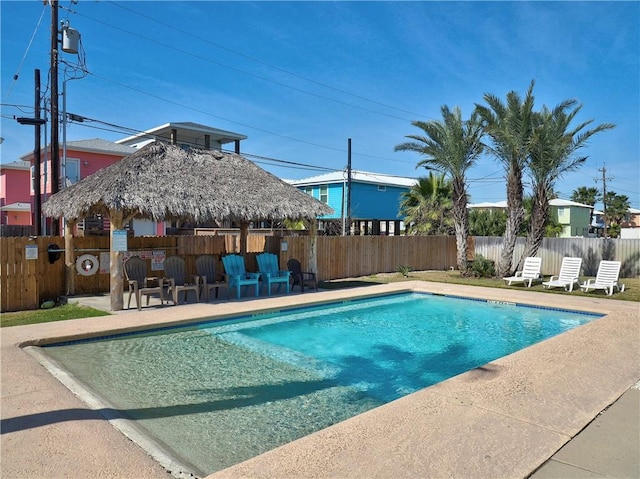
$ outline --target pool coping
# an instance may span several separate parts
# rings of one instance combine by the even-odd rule
[[[106,332],[139,330],[151,326],[182,324],[218,314],[229,316],[315,302],[331,302],[348,298],[402,291],[417,291],[603,313],[607,315],[578,328],[288,444],[207,477],[235,477],[527,477],[600,413],[640,379],[638,348],[640,327],[638,303],[590,297],[476,287],[417,281],[247,300],[203,303],[128,312],[111,316],[2,329],[2,420],[16,429],[1,435],[2,469],[8,476],[35,477],[169,477],[165,469],[99,417],[19,347],[84,337]]]

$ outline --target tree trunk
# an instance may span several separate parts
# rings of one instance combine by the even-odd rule
[[[501,254],[496,272],[497,277],[504,277],[508,275],[512,272],[512,267],[513,255],[519,231],[525,216],[523,205],[523,192],[521,174],[517,173],[511,173],[508,178],[507,189],[508,214],[506,227]]]
[[[111,310],[116,311],[124,309],[123,290],[124,283],[123,266],[123,257],[122,253],[118,251],[114,251],[114,231],[124,229],[124,222],[123,213],[120,211],[110,211],[109,215],[110,225],[110,288]]]
[[[523,254],[518,265],[518,269],[522,268],[525,258],[531,256],[536,256],[544,237],[545,231],[549,216],[549,201],[546,192],[535,193],[533,204],[529,229],[526,240]]]
[[[317,273],[317,230],[318,232],[317,223],[316,218],[309,220],[309,230],[310,246],[308,254],[308,267],[311,272]]]
[[[239,223],[240,233],[240,255],[246,256],[247,250],[247,243],[249,223],[244,221]]]
[[[454,197],[453,212],[453,216],[455,229],[457,254],[456,256],[458,269],[462,275],[468,274],[468,237],[469,233],[466,189],[462,179],[454,179],[453,184],[453,193]]]
[[[75,279],[76,275],[75,264],[76,259],[75,256],[73,236],[73,231],[77,220],[67,220],[65,224],[65,232],[64,236],[65,244],[65,295],[70,296],[75,294]]]

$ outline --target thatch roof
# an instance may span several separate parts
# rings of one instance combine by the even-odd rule
[[[158,221],[176,219],[197,222],[228,219],[235,221],[248,221],[262,219],[309,219],[332,213],[331,208],[278,178],[240,155],[211,150],[187,149],[159,142],[155,142],[51,196],[43,206],[43,211],[47,216],[80,219],[95,214],[107,214],[113,210],[122,211],[125,218],[142,217]]]

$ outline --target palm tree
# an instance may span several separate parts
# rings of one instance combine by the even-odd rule
[[[468,268],[467,259],[469,234],[467,205],[468,199],[466,180],[466,173],[475,163],[482,152],[484,146],[482,142],[483,131],[480,117],[474,112],[468,121],[463,121],[460,108],[456,107],[451,111],[447,105],[441,106],[442,121],[413,121],[412,125],[423,130],[424,134],[406,136],[413,141],[403,143],[396,146],[394,151],[413,151],[424,157],[416,166],[438,171],[450,178],[453,198],[453,218],[456,236],[457,254],[457,263],[459,270],[462,274],[467,274]]]
[[[402,195],[401,199],[399,216],[404,217],[407,234],[422,235],[449,235],[453,229],[453,222],[451,218],[451,183],[445,179],[444,175],[434,175],[431,171],[429,176],[419,178],[417,183]]]
[[[594,206],[596,202],[600,199],[600,193],[597,187],[588,187],[582,186],[573,191],[570,199],[573,201],[588,205]]]
[[[511,273],[512,267],[513,254],[519,231],[525,216],[523,205],[524,192],[522,179],[524,170],[529,154],[529,148],[532,132],[534,98],[533,94],[534,82],[532,80],[523,100],[516,91],[508,92],[505,103],[496,96],[489,94],[484,94],[484,99],[488,106],[476,105],[476,110],[484,122],[485,131],[491,139],[491,145],[487,148],[505,168],[507,187],[507,223],[503,241],[503,245],[497,268],[496,275],[502,277]]]
[[[535,124],[530,147],[530,158],[528,164],[528,171],[531,178],[533,190],[533,202],[530,223],[524,250],[520,263],[528,256],[535,256],[543,239],[546,226],[549,220],[549,201],[552,197],[555,182],[568,172],[576,170],[587,160],[588,156],[576,156],[576,152],[583,147],[590,138],[597,133],[615,127],[611,124],[602,124],[590,130],[581,131],[586,127],[591,124],[593,120],[585,121],[574,127],[570,127],[572,122],[583,106],[578,104],[576,100],[570,99],[559,104],[551,111],[545,106],[541,112],[535,114]]]
[[[630,204],[629,199],[626,195],[619,195],[613,191],[608,191],[603,201],[605,204],[606,218],[610,221],[607,227],[608,229],[608,235],[612,237],[618,237],[620,233],[621,223],[628,220]]]
[[[506,215],[505,211],[501,209],[493,210],[482,210],[472,209],[469,213],[469,233],[473,236],[500,236],[504,233],[506,225]]]

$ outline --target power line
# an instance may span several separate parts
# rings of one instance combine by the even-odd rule
[[[16,72],[13,77],[12,81],[7,92],[5,99],[6,100],[8,99],[13,88],[18,79],[23,65],[34,39],[37,32],[41,24],[44,14],[47,9],[47,5],[45,3],[43,10],[34,30],[24,53]]]
[[[606,182],[611,180],[614,178],[607,178],[606,173],[606,167],[603,164],[603,167],[597,171],[602,173],[602,195],[603,207],[604,237],[606,238],[608,237],[607,232],[607,197]],[[594,180],[598,181],[598,177]]]
[[[178,48],[171,44],[161,42],[140,34],[132,32],[122,28],[80,13],[74,12],[80,16],[109,27],[131,35],[157,44],[165,48],[171,49],[185,55],[191,56],[196,59],[210,63],[226,69],[252,77],[290,89],[294,91],[353,108],[379,115],[407,122],[411,122],[412,120],[385,113],[338,100],[305,90],[294,87],[281,82],[234,67],[224,64],[203,56],[194,53],[190,51]]]
[[[108,131],[116,133],[137,134],[141,134],[150,138],[159,138],[168,142],[171,138],[153,134],[148,134],[144,131],[118,125],[100,120],[74,115],[82,119],[82,121],[72,121],[72,123],[89,128],[97,129],[103,131]],[[250,157],[265,161],[269,161],[284,167],[300,167],[308,170],[329,171],[339,171],[331,168],[279,159],[262,155],[254,154],[242,151],[242,156]],[[95,125],[86,124],[85,122],[93,122],[106,125],[106,127],[102,127]],[[184,141],[185,144],[195,147],[200,147],[196,144],[188,141]],[[229,153],[234,153],[234,151],[222,149],[222,151]]]
[[[173,105],[221,120],[235,124],[240,126],[258,131],[292,141],[338,152],[345,153],[345,150],[338,148],[292,137],[261,128],[250,125],[213,114],[207,111],[192,107],[183,104],[140,89],[122,83],[99,75],[89,71],[88,74],[94,77],[114,84],[119,86]],[[353,153],[357,156],[385,160],[383,161],[414,163],[409,161],[393,159],[362,153]]]
[[[218,116],[206,111],[193,107],[188,106],[159,96],[124,84],[101,76],[89,71],[89,75],[93,76],[102,80],[110,82],[119,86],[174,105],[221,120],[236,124],[243,127],[248,128],[265,133],[289,140],[335,151],[342,151],[340,149],[319,144],[305,140],[303,140],[276,133],[268,130]]]
[[[202,110],[188,106],[130,86],[124,84],[101,76],[92,72],[86,72],[95,77],[115,84],[119,86],[160,100],[187,109],[242,126],[248,128],[288,140],[306,144],[313,146],[338,152],[345,153],[344,149],[334,147],[292,137],[257,127],[218,116]],[[171,48],[185,54],[234,70],[274,83],[305,93],[331,101],[339,103],[373,113],[400,119],[404,121],[411,121],[377,111],[364,108],[354,105],[329,98],[282,84],[263,77],[257,76],[232,67],[227,66],[207,58],[196,55],[188,51],[178,49],[172,46],[126,30],[99,20],[66,8],[67,12],[71,12],[107,26],[150,41],[167,48]],[[354,152],[356,156],[400,163],[413,163],[413,162],[394,159],[364,153]],[[204,41],[208,40],[199,37],[195,37]],[[245,55],[235,51],[234,51],[235,54]],[[278,69],[278,67],[268,65],[274,68]],[[367,101],[376,102],[365,98]],[[173,28],[181,32],[181,29]],[[133,11],[126,8],[125,10]],[[154,21],[156,20],[146,17]],[[221,46],[219,48],[226,48]],[[305,80],[314,81],[309,79]]]
[[[275,70],[303,80],[346,95],[372,103],[401,112],[427,118],[425,115],[413,112],[361,96],[296,73],[256,58],[194,34],[192,32],[178,28],[175,24],[167,23],[132,9],[121,4],[110,1],[107,2],[117,7],[164,26],[177,31],[182,34],[186,35],[209,44],[218,48],[242,57],[259,64],[266,66]]]

